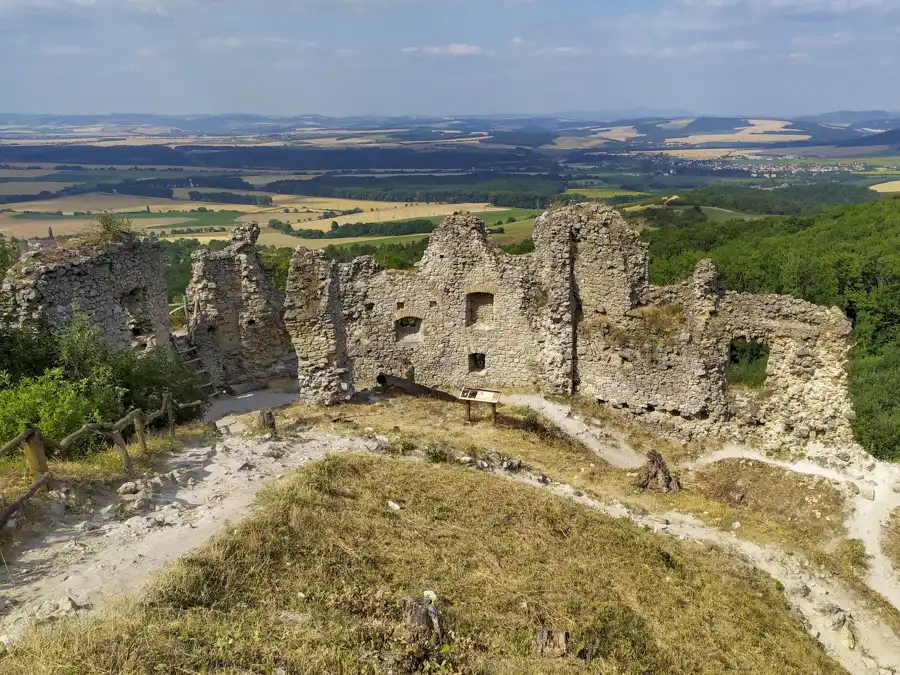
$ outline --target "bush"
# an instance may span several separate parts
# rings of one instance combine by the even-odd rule
[[[6,354],[0,356],[0,444],[19,434],[27,420],[35,423],[49,437],[59,440],[77,430],[86,422],[115,422],[135,407],[151,411],[159,409],[164,391],[170,391],[176,401],[185,403],[204,399],[200,384],[196,376],[187,371],[175,355],[163,348],[142,356],[129,350],[114,351],[102,340],[99,330],[77,312],[67,330],[55,336],[46,331],[30,332],[24,328],[0,333],[16,349],[23,348],[24,359],[3,358]],[[179,421],[185,421],[198,413],[197,408],[179,412]]]
[[[122,407],[117,399],[120,392],[115,387],[105,388],[110,382],[104,380],[102,375],[92,379],[78,381],[66,379],[62,369],[53,369],[36,378],[25,378],[14,384],[7,374],[0,374],[0,442],[5,442],[16,436],[23,430],[25,422],[30,421],[37,425],[46,436],[59,440],[75,431],[87,422],[109,421],[107,415]]]
[[[80,238],[83,243],[95,247],[104,246],[119,241],[132,234],[132,222],[117,213],[105,211],[97,215],[88,230]]]
[[[424,447],[423,451],[426,459],[433,463],[448,463],[454,460],[455,455],[451,446],[445,442],[441,441],[431,441]]]

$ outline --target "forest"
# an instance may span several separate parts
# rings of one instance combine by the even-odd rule
[[[844,204],[859,204],[878,199],[879,195],[867,187],[836,182],[823,182],[809,185],[801,185],[772,189],[762,189],[742,186],[720,185],[705,187],[681,194],[666,203],[671,206],[706,206],[722,208],[743,213],[765,215],[799,215],[816,213],[829,206]]]
[[[547,208],[567,187],[561,176],[506,175],[487,172],[461,175],[411,175],[384,177],[347,177],[331,175],[318,177],[310,180],[283,180],[268,184],[265,189],[270,192],[337,198],[384,201],[411,202],[436,202],[455,203],[478,202],[517,208]]]
[[[866,204],[834,207],[812,216],[772,217],[753,221],[735,220],[724,223],[703,223],[647,230],[643,234],[650,245],[653,283],[668,284],[688,278],[699,260],[706,258],[714,260],[729,291],[788,294],[822,305],[840,307],[854,323],[854,342],[849,369],[850,384],[857,416],[853,427],[858,441],[876,456],[885,459],[900,459],[900,401],[896,394],[896,384],[900,379],[900,198],[881,198]]]

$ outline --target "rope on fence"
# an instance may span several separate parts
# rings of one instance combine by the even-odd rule
[[[30,488],[0,514],[0,528],[31,498],[44,486],[48,484],[50,480],[45,448],[65,452],[75,443],[92,434],[102,435],[115,445],[121,456],[125,472],[130,476],[133,472],[133,466],[122,431],[130,425],[134,425],[137,438],[142,451],[146,452],[146,426],[166,415],[170,436],[175,434],[175,411],[204,405],[202,401],[180,404],[176,403],[169,392],[163,392],[161,409],[149,414],[139,409],[133,410],[117,422],[104,424],[90,423],[60,441],[48,438],[30,422],[25,423],[23,432],[0,448],[0,458],[14,451],[17,447],[22,446],[29,469],[33,472],[42,476]]]

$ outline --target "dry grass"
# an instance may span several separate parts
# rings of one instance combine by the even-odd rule
[[[882,538],[882,547],[883,551],[890,559],[896,570],[900,573],[900,509],[896,509],[890,515],[884,527]]]
[[[601,515],[538,490],[462,469],[380,458],[347,456],[318,462],[263,495],[261,511],[159,576],[142,604],[133,601],[109,609],[96,620],[71,620],[29,635],[0,665],[8,675],[179,673],[399,673],[595,673],[601,675],[741,673],[745,675],[793,674],[844,672],[809,638],[770,578],[740,565],[715,548],[676,541]],[[415,635],[402,622],[402,598],[421,595],[425,589],[435,591],[449,641],[444,647]],[[592,654],[594,660],[538,658],[533,651],[534,632],[541,622],[571,632],[571,644]],[[400,512],[387,507],[388,500],[401,504]]]
[[[80,458],[67,460],[50,457],[48,462],[50,475],[55,479],[72,483],[109,482],[126,479],[121,457],[116,449],[108,448],[100,451],[91,452]],[[186,439],[193,438],[193,431],[186,427],[177,438],[172,438],[166,433],[158,433],[150,434],[147,439],[147,452],[143,451],[133,439],[128,445],[128,451],[132,458],[135,471],[142,474],[149,473],[162,455],[179,450]],[[13,501],[33,483],[36,478],[28,471],[22,451],[18,450],[13,455],[0,460],[0,505],[5,505]]]
[[[631,507],[662,514],[674,511],[689,513],[713,527],[729,530],[734,522],[742,523],[737,536],[765,544],[774,543],[784,550],[827,561],[836,540],[844,535],[845,505],[841,492],[825,479],[802,476],[754,462],[720,462],[696,474],[682,474],[685,491],[671,496],[638,490],[633,486],[635,476],[609,466],[600,456],[561,434],[536,433],[530,426],[528,409],[501,405],[498,427],[490,426],[488,408],[473,407],[474,425],[466,424],[464,406],[431,399],[399,396],[374,404],[353,403],[326,410],[298,405],[279,411],[279,425],[311,424],[341,434],[362,434],[367,428],[388,437],[393,443],[421,448],[432,442],[450,443],[458,453],[480,458],[493,451],[522,459],[529,469],[574,486],[601,499],[619,501]],[[709,450],[698,444],[688,445],[657,437],[620,412],[582,399],[566,399],[576,412],[621,436],[640,454],[658,450],[674,466],[677,461]],[[731,495],[743,490],[743,500],[735,501]]]

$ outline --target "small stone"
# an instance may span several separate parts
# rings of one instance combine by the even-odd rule
[[[132,495],[136,494],[142,490],[142,486],[135,482],[127,482],[120,486],[117,492],[120,495]]]
[[[391,501],[386,502],[388,506],[391,510],[398,511],[402,509],[400,505],[395,502]]]
[[[427,590],[423,592],[423,597],[433,604],[437,602],[438,598],[437,594],[433,591]]]
[[[473,463],[473,458],[469,456],[461,456],[458,461],[462,464],[465,465],[469,465]]]
[[[731,526],[731,530],[734,532],[738,531],[741,527],[741,523],[737,521],[734,521]]]
[[[787,591],[787,594],[792,597],[808,598],[811,594],[811,590],[809,586],[803,583],[799,583],[790,586]]]
[[[860,497],[869,501],[876,501],[876,496],[874,488],[864,488],[860,490]]]

